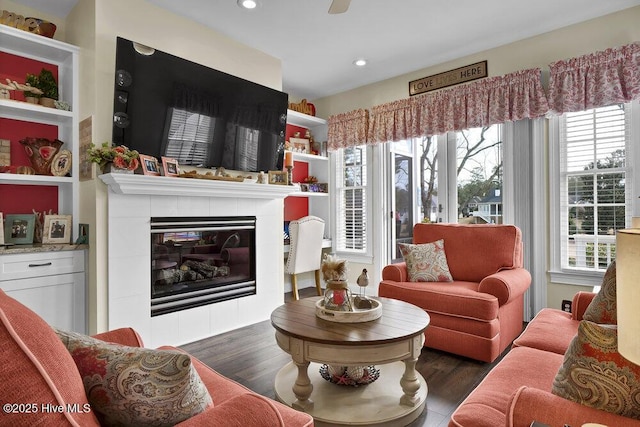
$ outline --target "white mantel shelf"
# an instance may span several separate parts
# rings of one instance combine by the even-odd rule
[[[254,199],[273,199],[284,198],[300,190],[299,186],[293,186],[269,184],[259,184],[252,182],[243,182],[156,176],[151,176],[132,174],[111,173],[98,176],[114,193],[126,195],[180,196],[203,197],[239,197]]]

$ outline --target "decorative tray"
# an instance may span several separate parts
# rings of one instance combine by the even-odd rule
[[[372,302],[373,308],[363,309],[354,308],[354,311],[338,311],[327,309],[325,308],[323,299],[318,300],[316,303],[316,316],[328,321],[343,323],[356,323],[372,321],[378,318],[382,315],[382,305],[380,301],[370,298],[369,300]]]
[[[210,175],[205,174],[193,173],[181,173],[178,177],[185,178],[203,179],[214,180],[221,180],[228,181],[243,182],[245,177],[232,177],[217,175],[210,174]]]

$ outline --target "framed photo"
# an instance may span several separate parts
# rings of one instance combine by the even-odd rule
[[[3,214],[4,213],[0,212],[0,245],[4,245],[4,229]]]
[[[72,224],[72,215],[45,215],[44,219],[43,240],[43,244],[66,244],[70,243]]]
[[[156,176],[160,175],[160,171],[157,159],[155,157],[141,154],[139,156],[141,165],[144,175],[151,175]]]
[[[53,157],[51,168],[51,173],[55,176],[66,176],[71,169],[71,159],[72,153],[68,150],[62,150]]]
[[[268,174],[268,184],[284,185],[288,185],[288,175],[287,171],[269,171]]]
[[[309,154],[310,152],[310,143],[309,139],[301,138],[289,138],[289,142],[293,151],[295,152]]]
[[[6,217],[4,229],[4,235],[5,243],[24,244],[31,244],[33,243],[36,218],[36,214],[26,214],[22,215],[14,214],[8,214]]]
[[[165,176],[174,177],[180,176],[179,175],[179,169],[177,160],[163,156],[162,158],[162,162]]]

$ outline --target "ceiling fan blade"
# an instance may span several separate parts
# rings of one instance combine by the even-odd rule
[[[339,14],[344,13],[348,10],[351,0],[333,0],[330,6],[328,13],[331,14]]]

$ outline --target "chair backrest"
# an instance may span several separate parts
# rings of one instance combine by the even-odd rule
[[[296,274],[320,269],[322,258],[322,244],[325,224],[322,219],[314,216],[307,216],[290,222],[289,226],[290,248],[285,269],[285,272],[289,274]]]
[[[435,224],[419,223],[414,226],[413,242],[417,244],[428,243],[443,239],[445,252],[449,269],[454,280],[472,281],[476,282],[491,274],[502,270],[523,267],[522,238],[520,229],[516,226],[503,224],[455,224],[439,223]]]

